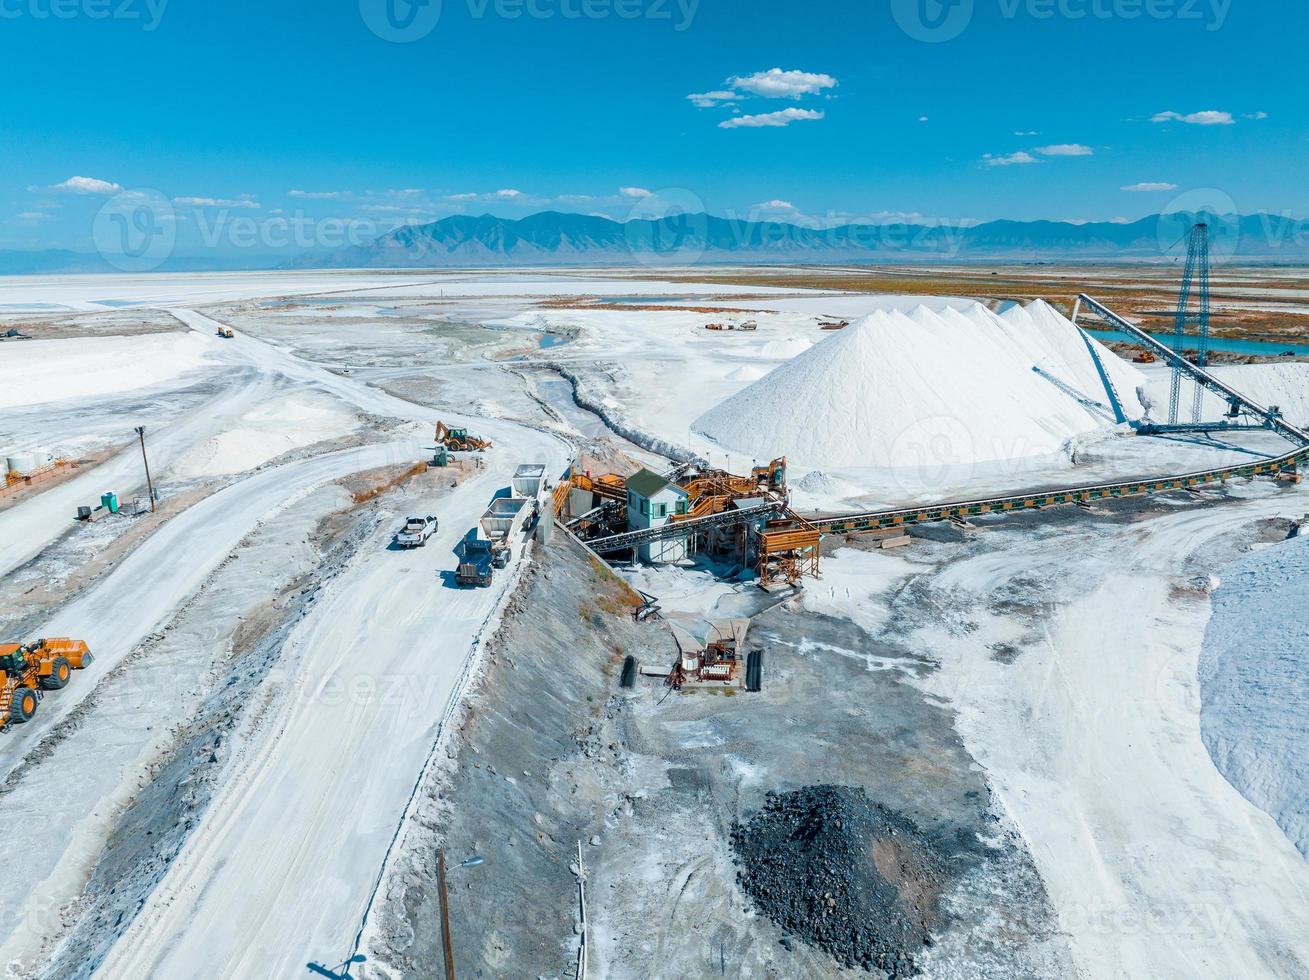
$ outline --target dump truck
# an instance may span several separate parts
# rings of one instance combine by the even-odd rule
[[[224,326],[220,326],[217,331],[217,336],[224,339],[234,339],[235,335],[234,330],[230,327]]]
[[[494,557],[492,551],[492,542],[479,537],[476,529],[472,529],[467,534],[461,548],[461,560],[457,568],[456,581],[460,586],[489,587],[492,583],[494,572]]]
[[[33,717],[45,692],[61,690],[71,681],[72,671],[87,668],[94,660],[87,643],[66,638],[39,639],[27,645],[15,644],[0,645],[0,731],[6,730],[13,724],[25,723]]]
[[[516,497],[534,499],[540,495],[545,483],[545,466],[541,464],[524,464],[517,467],[511,482],[513,492]]]
[[[394,540],[396,545],[401,548],[411,549],[424,546],[429,538],[438,530],[439,522],[435,516],[410,517],[395,535]]]
[[[466,428],[453,428],[448,426],[443,422],[436,423],[435,437],[436,445],[452,452],[465,451],[474,451],[479,452],[492,449],[492,442],[470,434]]]
[[[490,508],[483,515],[480,525],[491,545],[494,567],[499,568],[506,568],[511,557],[512,539],[515,532],[522,529],[525,521],[533,510],[532,502],[524,498],[501,497],[493,501]]]

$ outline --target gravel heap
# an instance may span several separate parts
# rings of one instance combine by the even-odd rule
[[[917,974],[916,955],[930,942],[945,870],[945,861],[910,820],[870,800],[861,788],[821,785],[783,794],[769,793],[762,808],[748,822],[734,826],[732,836],[740,884],[762,913],[783,929],[785,946],[791,934],[824,951],[846,967],[883,971],[893,978]]]

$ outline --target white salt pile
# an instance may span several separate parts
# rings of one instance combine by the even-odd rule
[[[727,380],[738,381],[755,381],[765,376],[767,372],[763,369],[758,367],[746,365],[738,368],[727,375]]]
[[[760,356],[771,359],[790,359],[810,349],[814,346],[812,342],[806,338],[798,336],[793,336],[780,340],[773,340],[762,345],[760,349]]]
[[[963,464],[1037,457],[1057,453],[1074,437],[1113,426],[1111,419],[1032,370],[1038,366],[1089,401],[1108,403],[1108,397],[1081,333],[1071,322],[1043,302],[999,316],[976,304],[963,311],[919,308],[909,314],[879,311],[814,346],[700,417],[695,428],[725,447],[764,459],[784,454],[803,467],[919,467],[927,460]],[[1143,414],[1137,392],[1146,380],[1139,371],[1097,343],[1096,347],[1131,419]]]
[[[1242,365],[1224,365],[1211,368],[1212,373],[1256,402],[1265,406],[1278,405],[1287,421],[1300,426],[1309,425],[1309,364],[1300,362]],[[1202,397],[1202,417],[1207,420],[1221,419],[1227,410],[1227,403],[1206,391]],[[1168,374],[1161,372],[1148,389],[1155,403],[1166,407],[1169,397]],[[1189,418],[1194,388],[1185,382],[1182,391],[1183,415]]]

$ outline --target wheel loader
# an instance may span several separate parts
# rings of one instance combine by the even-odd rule
[[[438,447],[443,447],[449,452],[470,451],[484,451],[492,448],[492,442],[469,434],[466,428],[450,428],[443,422],[438,422],[435,431],[435,439]]]
[[[29,721],[35,713],[45,692],[59,690],[68,685],[74,670],[84,669],[95,660],[85,642],[65,638],[40,639],[27,645],[13,644],[0,644],[0,731],[5,731],[12,725]]]

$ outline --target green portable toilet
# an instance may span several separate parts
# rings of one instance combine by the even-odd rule
[[[449,464],[449,455],[445,448],[440,448],[437,453],[434,460],[434,466],[441,468],[446,468]]]
[[[119,504],[117,496],[115,492],[108,492],[102,495],[101,501],[102,505],[111,513],[116,514],[119,512]]]

